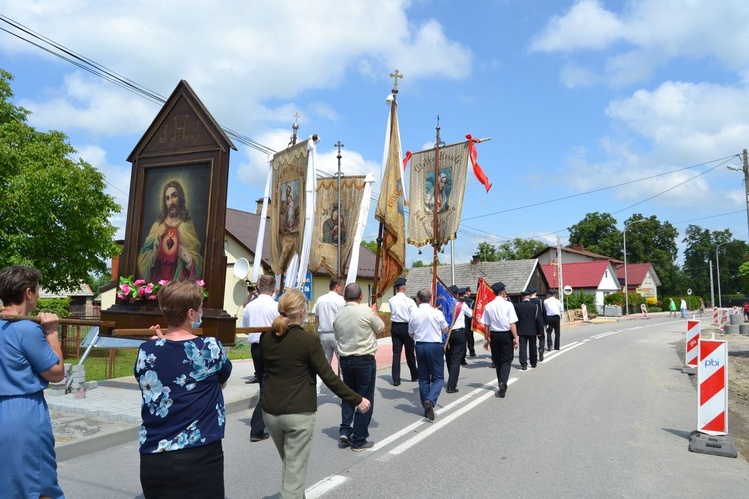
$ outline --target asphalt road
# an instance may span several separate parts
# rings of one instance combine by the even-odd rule
[[[307,483],[306,498],[381,497],[447,497],[494,498],[504,494],[514,497],[749,497],[749,462],[688,452],[688,436],[696,427],[696,391],[688,376],[682,373],[677,348],[684,348],[684,321],[664,318],[650,320],[581,326],[563,332],[563,349],[548,356],[538,367],[524,372],[514,369],[506,399],[494,398],[496,379],[485,351],[462,368],[458,394],[441,394],[433,424],[423,419],[415,382],[392,388],[388,369],[379,371],[371,438],[377,443],[373,450],[357,453],[337,447],[340,410],[337,401],[326,389],[321,397]],[[229,415],[224,443],[227,498],[278,497],[282,464],[271,441],[249,443],[249,409]],[[63,462],[58,466],[61,484],[68,498],[140,498],[137,444],[133,442]]]

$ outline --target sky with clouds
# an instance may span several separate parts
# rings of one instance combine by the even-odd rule
[[[479,161],[494,185],[489,193],[469,174],[461,227],[455,245],[455,261],[467,262],[481,241],[498,244],[516,237],[566,243],[569,228],[590,212],[612,212],[620,227],[635,213],[671,222],[682,234],[690,223],[712,230],[730,229],[736,239],[748,239],[743,173],[728,170],[727,165],[742,166],[740,154],[749,144],[749,3],[742,0],[641,0],[637,1],[571,0],[488,0],[472,3],[450,0],[255,0],[214,0],[101,2],[92,0],[0,0],[0,67],[14,75],[15,102],[31,111],[30,123],[41,130],[57,129],[67,134],[82,158],[105,172],[110,193],[126,208],[131,171],[127,158],[161,106],[87,72],[19,38],[22,34],[9,20],[165,97],[184,78],[220,124],[277,151],[288,145],[294,113],[300,114],[300,137],[319,134],[318,167],[329,174],[337,169],[335,142],[343,142],[343,174],[380,173],[392,71],[400,70],[398,108],[403,150],[415,151],[434,143],[438,114],[444,142],[460,142],[466,134],[493,139],[478,145]],[[241,144],[231,155],[228,207],[252,212],[264,188],[266,155]],[[432,257],[409,246],[408,261]],[[364,239],[376,238],[377,225],[371,218]],[[113,220],[124,238],[125,211]],[[450,261],[449,246],[441,260]]]

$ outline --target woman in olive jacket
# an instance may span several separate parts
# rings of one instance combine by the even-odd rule
[[[290,290],[283,294],[278,305],[280,315],[274,320],[271,331],[262,334],[260,343],[264,358],[267,378],[262,402],[263,418],[283,462],[281,499],[303,497],[309,457],[314,429],[317,406],[316,375],[341,399],[362,412],[367,412],[371,403],[345,385],[333,371],[325,356],[318,336],[306,331],[301,327],[307,317],[307,305],[305,295],[300,290]]]

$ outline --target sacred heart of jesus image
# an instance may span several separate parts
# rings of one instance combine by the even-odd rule
[[[175,254],[178,250],[178,243],[179,237],[178,230],[172,227],[168,227],[162,239],[165,253],[169,255]]]

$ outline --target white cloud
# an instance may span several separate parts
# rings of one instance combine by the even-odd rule
[[[554,16],[548,23],[541,33],[534,37],[531,43],[531,50],[543,52],[572,51],[582,49],[600,50],[605,48],[622,37],[625,29],[624,23],[618,19],[616,15],[604,9],[599,0],[580,0],[574,4],[564,16]]]
[[[726,151],[733,151],[749,134],[749,126],[745,120],[749,112],[749,88],[737,88],[728,86],[704,83],[665,82],[653,91],[638,90],[629,98],[611,102],[606,110],[607,115],[625,126],[631,131],[651,141],[654,148],[664,153],[671,153],[674,157],[715,158],[725,156]]]
[[[582,65],[584,56],[595,52],[603,61],[585,59],[590,72],[601,72],[615,85],[629,84],[649,77],[655,69],[677,58],[694,60],[713,58],[732,71],[745,71],[749,66],[749,52],[744,49],[749,43],[749,32],[745,27],[749,20],[749,3],[742,0],[726,0],[719,2],[708,0],[646,0],[619,3],[621,13],[606,9],[600,0],[579,0],[563,15],[552,17],[546,25],[530,42],[530,51],[553,53],[558,52],[580,59],[577,63]]]
[[[49,0],[31,0],[21,3],[0,0],[0,9],[5,15],[167,97],[180,79],[186,79],[220,123],[260,124],[262,120],[289,119],[285,101],[308,90],[336,88],[346,83],[348,71],[362,71],[367,76],[382,78],[396,66],[408,67],[408,78],[466,78],[471,70],[471,50],[448,38],[437,21],[408,19],[409,0],[382,0],[374,9],[368,0],[301,3],[291,0],[189,2],[176,9],[172,2],[131,1],[124,4],[80,0],[62,3]],[[126,92],[104,84],[93,84],[75,75],[51,99],[24,103],[35,113],[38,126],[58,123],[63,115],[74,115],[77,126],[106,133],[125,128],[135,133],[153,118],[154,110],[142,103],[135,105],[137,97],[123,97]],[[316,103],[313,110],[326,119],[335,119],[337,112],[330,104]],[[22,51],[40,57],[40,50],[8,43],[1,51]],[[276,100],[267,109],[269,99]]]

